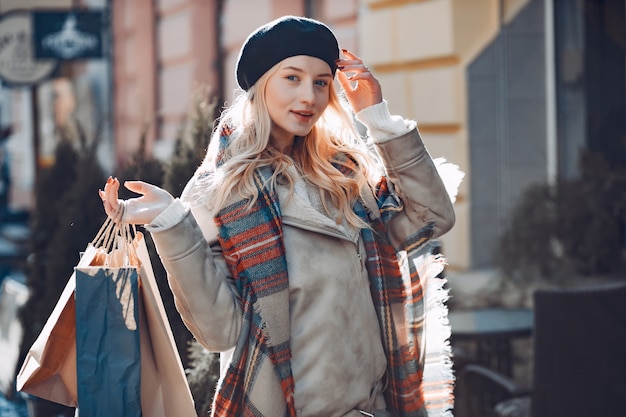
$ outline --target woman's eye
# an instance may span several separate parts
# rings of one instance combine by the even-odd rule
[[[297,81],[298,79],[299,78],[295,75],[289,75],[285,77],[287,78],[286,79],[290,80],[291,81]]]
[[[316,80],[315,83],[317,86],[321,86],[324,87],[328,85],[328,82],[325,80]]]

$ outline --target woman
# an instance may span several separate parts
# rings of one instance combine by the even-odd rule
[[[242,93],[220,118],[205,159],[178,200],[159,188],[136,180],[124,184],[142,197],[118,201],[119,181],[110,178],[101,194],[107,215],[145,226],[152,234],[175,297],[177,308],[191,332],[209,350],[222,352],[222,373],[212,412],[219,416],[404,416],[447,415],[452,378],[443,340],[436,345],[444,353],[439,364],[431,368],[423,362],[429,345],[423,342],[424,312],[429,296],[423,281],[441,272],[443,261],[428,253],[425,242],[448,231],[454,223],[453,205],[434,164],[423,145],[414,122],[390,115],[378,81],[357,56],[339,48],[334,34],[322,22],[288,15],[261,27],[251,34],[240,51],[236,73]],[[368,129],[370,149],[362,142],[333,84],[335,73],[353,113]],[[411,281],[403,281],[403,269]]]

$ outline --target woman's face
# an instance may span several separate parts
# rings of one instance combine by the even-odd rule
[[[327,63],[320,59],[309,56],[301,55],[284,59],[279,65],[278,70],[271,75],[267,82],[265,93],[265,100],[272,123],[271,137],[277,145],[290,146],[295,136],[304,136],[308,134],[313,126],[320,117],[329,103],[330,85],[333,81],[333,76],[330,68]]]

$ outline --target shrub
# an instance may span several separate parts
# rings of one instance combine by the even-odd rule
[[[209,352],[200,345],[200,343],[194,340],[189,345],[189,350],[190,366],[186,371],[187,377],[192,395],[195,401],[195,406],[198,416],[205,416],[209,415],[211,409],[212,403],[219,376],[220,367],[219,354]]]
[[[501,237],[496,259],[498,265],[507,277],[519,280],[526,280],[535,278],[558,280],[573,276],[611,276],[624,272],[626,265],[626,191],[626,167],[610,163],[602,155],[589,152],[581,156],[581,173],[579,177],[559,180],[555,185],[540,184],[529,187],[513,210],[510,223]]]
[[[26,280],[30,293],[29,299],[19,311],[19,318],[23,328],[19,359],[17,366],[20,367],[30,347],[38,336],[56,304],[75,266],[79,260],[79,254],[94,237],[105,219],[105,215],[97,191],[105,181],[105,176],[96,156],[97,138],[88,143],[81,129],[77,129],[77,137],[68,130],[61,131],[62,136],[55,150],[55,159],[52,165],[39,171],[35,192],[35,208],[31,218],[30,253],[26,271]],[[64,407],[62,415],[74,415],[72,408]]]

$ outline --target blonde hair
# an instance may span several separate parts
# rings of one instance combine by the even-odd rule
[[[211,204],[216,211],[223,208],[236,192],[241,198],[249,200],[251,206],[259,195],[254,179],[254,171],[265,166],[271,166],[273,171],[269,186],[275,188],[279,177],[285,178],[290,188],[290,196],[293,192],[295,180],[288,170],[294,163],[302,176],[319,190],[322,203],[327,214],[331,213],[328,202],[337,210],[338,215],[335,220],[339,223],[344,219],[353,226],[364,227],[363,223],[353,211],[352,206],[370,184],[379,177],[380,169],[375,153],[368,150],[356,129],[344,98],[339,96],[333,82],[329,84],[329,103],[323,114],[306,136],[296,139],[292,155],[283,154],[270,145],[270,134],[272,126],[264,94],[268,79],[278,70],[279,63],[269,70],[246,92],[240,91],[231,106],[224,110],[214,131],[206,157],[199,171],[209,174]],[[221,149],[220,139],[224,131],[230,132],[226,149]],[[338,167],[349,173],[342,173]]]

